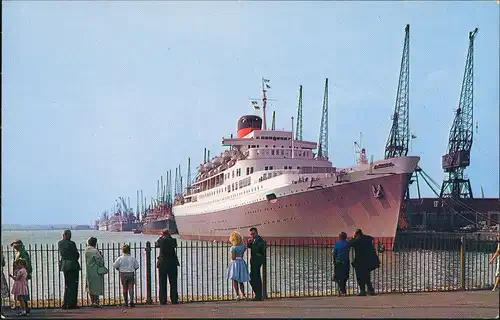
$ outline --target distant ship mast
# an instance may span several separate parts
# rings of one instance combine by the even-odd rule
[[[267,97],[267,90],[265,89],[269,89],[271,88],[269,84],[270,80],[262,78],[262,130],[267,130],[266,117]]]
[[[263,130],[267,130],[266,114],[267,102],[270,101],[275,101],[277,100],[267,98],[267,89],[271,89],[271,88],[270,84],[269,86],[270,80],[263,78],[262,79],[262,96],[261,100],[262,106],[262,124],[261,129]],[[256,114],[260,108],[259,104],[257,100],[259,100],[251,98],[251,103],[255,110]]]

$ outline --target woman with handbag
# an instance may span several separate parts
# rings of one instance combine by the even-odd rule
[[[96,247],[97,243],[97,238],[91,237],[88,241],[88,245],[85,250],[86,270],[86,290],[90,297],[91,301],[91,307],[99,307],[99,296],[104,294],[104,275],[108,273],[108,269],[104,266],[104,259],[102,255]]]

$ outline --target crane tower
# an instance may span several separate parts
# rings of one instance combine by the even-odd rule
[[[323,105],[320,131],[318,147],[318,153],[317,157],[320,159],[324,159],[328,160],[328,78],[326,78],[325,84],[325,88]]]
[[[456,111],[454,121],[450,130],[448,148],[447,154],[442,157],[442,167],[449,176],[443,182],[440,194],[440,198],[444,197],[461,198],[473,198],[472,190],[469,179],[464,178],[464,170],[470,163],[470,152],[473,140],[473,50],[474,40],[478,30],[477,28],[469,33],[469,44],[464,74],[458,108]]]
[[[298,107],[297,120],[296,135],[295,140],[297,140],[301,141],[302,139],[302,85],[300,85],[299,88],[299,98]]]
[[[387,159],[402,156],[406,156],[408,153],[409,137],[410,137],[409,130],[409,25],[406,25],[405,30],[405,36],[398,86],[395,106],[390,134],[387,141],[385,149],[385,159]]]

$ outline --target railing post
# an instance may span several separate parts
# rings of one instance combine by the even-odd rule
[[[460,288],[461,290],[465,290],[465,238],[462,236],[460,240]]]
[[[267,298],[267,262],[265,259],[264,262],[262,266],[262,292],[263,298]]]
[[[151,272],[152,274],[151,255],[151,242],[147,240],[145,249],[146,255],[146,304],[152,304],[152,284],[151,277],[152,279]]]

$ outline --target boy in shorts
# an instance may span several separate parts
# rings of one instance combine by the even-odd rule
[[[122,255],[114,262],[113,267],[119,271],[122,286],[122,290],[124,301],[124,306],[128,306],[129,297],[130,299],[130,307],[135,307],[134,298],[135,275],[135,271],[139,268],[139,264],[136,258],[130,255],[130,246],[126,243],[122,248]]]

